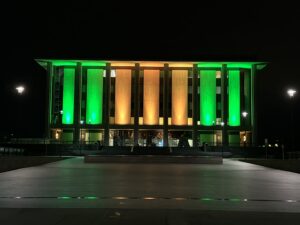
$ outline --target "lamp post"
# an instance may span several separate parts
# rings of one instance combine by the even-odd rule
[[[247,140],[246,131],[246,120],[248,113],[249,112],[243,111],[242,114],[243,119],[244,118],[243,123],[243,127],[244,129],[243,134],[244,134],[243,138],[244,148]]]
[[[90,144],[90,138],[91,130],[89,126],[88,131],[88,144]],[[91,123],[91,119],[88,120],[88,125],[92,124]]]
[[[290,128],[291,144],[291,148],[293,152],[294,148],[294,142],[293,125],[293,107],[294,97],[297,92],[295,89],[294,89],[291,88],[287,90],[287,93],[290,99],[291,108],[290,109],[290,114],[291,112],[290,119]]]
[[[18,124],[17,126],[18,126],[19,128],[22,123],[22,115],[23,103],[24,99],[20,97],[18,97],[17,102],[18,100],[17,113],[17,120],[16,120]],[[23,94],[25,91],[25,86],[21,85],[19,85],[15,87],[15,89],[17,93],[17,95],[23,95]],[[21,131],[17,132],[20,136],[20,132]]]
[[[224,146],[224,141],[223,140],[224,136],[223,138],[224,130],[225,123],[223,121],[221,122],[222,132],[222,144],[223,142],[222,147],[222,159],[223,157],[224,152],[223,154],[224,150],[224,148],[223,150]]]

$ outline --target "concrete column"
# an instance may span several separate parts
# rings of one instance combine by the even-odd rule
[[[248,114],[245,120],[245,124],[244,124],[246,129],[248,129],[250,125],[251,117],[252,113],[251,112],[251,77],[250,70],[249,72],[248,70],[244,72],[244,109]]]
[[[169,108],[168,110],[169,100],[168,96],[169,92],[169,73],[170,73],[168,64],[164,64],[164,70],[163,89],[163,115],[164,119],[163,130],[163,146],[166,147],[168,146],[168,118]]]
[[[82,65],[79,61],[76,66],[75,80],[75,84],[74,107],[74,137],[73,142],[75,143],[79,143],[80,137],[80,129],[81,111],[81,92],[82,74]]]
[[[138,146],[138,136],[139,118],[139,114],[140,96],[139,84],[140,72],[140,67],[139,63],[137,63],[135,64],[134,75],[134,91],[133,95],[134,103],[134,146]]]
[[[222,129],[222,138],[223,146],[228,146],[228,134],[227,130],[228,126],[228,80],[227,65],[225,64],[222,65],[221,74],[221,112],[222,122],[224,122],[224,125]]]
[[[107,63],[106,66],[106,75],[104,85],[104,102],[103,100],[104,106],[104,118],[103,122],[104,126],[104,146],[109,146],[109,126],[110,108],[110,83],[111,85],[110,79],[111,71],[111,67],[110,63]]]
[[[53,86],[53,67],[52,62],[48,62],[47,64],[47,68],[46,87],[46,100],[45,98],[46,106],[45,125],[45,133],[44,137],[48,139],[50,138],[50,126],[52,119],[52,108],[53,104],[52,100]]]
[[[198,126],[197,122],[199,117],[199,105],[198,90],[199,84],[198,73],[198,69],[197,64],[194,64],[193,66],[193,70],[192,89],[193,87],[192,91],[193,111],[192,109],[193,115],[193,134],[192,132],[193,138],[193,147],[198,147],[199,143],[199,137]]]
[[[255,90],[256,88],[257,83],[256,72],[257,70],[256,65],[252,65],[251,72],[251,117],[252,135],[252,144],[257,145],[257,114],[256,110],[257,100],[257,94]]]
[[[244,81],[245,77],[244,73],[241,72],[241,69],[240,72],[240,122],[241,120],[240,125],[244,130],[245,122],[245,118],[243,118],[242,113],[243,112],[245,111],[245,103],[244,86]]]

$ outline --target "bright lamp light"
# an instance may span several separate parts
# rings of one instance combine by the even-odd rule
[[[297,91],[294,89],[289,89],[288,88],[287,93],[289,96],[290,97],[294,97],[294,95],[295,95]]]
[[[243,114],[242,115],[244,118],[247,117],[248,113],[245,111],[241,113]]]
[[[17,87],[16,88],[16,89],[18,93],[18,94],[22,94],[25,90],[25,87],[23,86],[19,86]]]

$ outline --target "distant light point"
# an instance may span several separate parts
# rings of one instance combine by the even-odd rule
[[[23,94],[24,90],[25,92],[25,87],[23,86],[18,86],[14,89],[16,89],[18,94]]]
[[[294,95],[295,95],[297,91],[294,89],[289,89],[288,88],[287,93],[289,96],[290,97],[294,97]]]
[[[245,119],[246,116],[247,118],[248,112],[244,111],[243,113],[242,111],[242,115]]]

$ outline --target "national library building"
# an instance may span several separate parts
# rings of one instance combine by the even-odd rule
[[[267,65],[262,62],[190,62],[148,61],[73,60],[38,59],[36,61],[47,70],[47,115],[46,119],[47,137],[54,141],[59,141],[63,143],[99,143],[105,146],[189,146],[194,147],[201,146],[205,143],[214,146],[223,145],[238,146],[255,144],[257,131],[255,102],[257,97],[255,91],[257,73]]]

